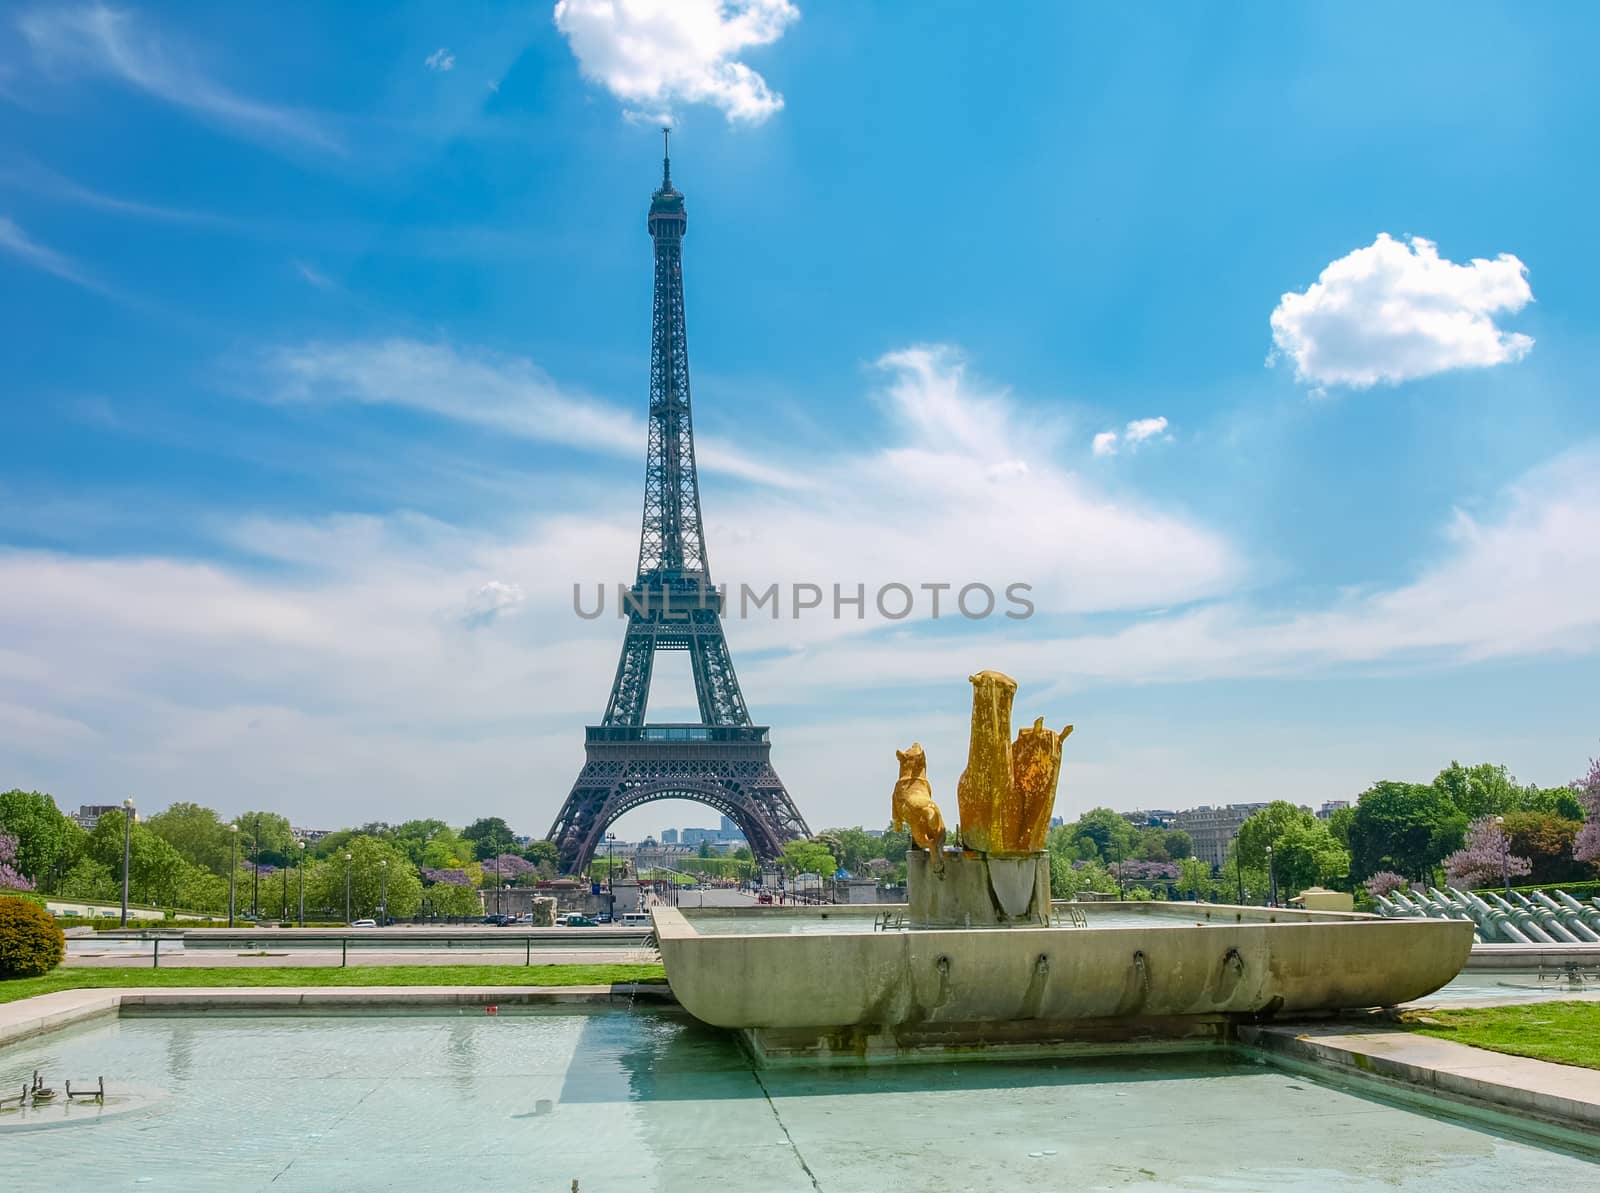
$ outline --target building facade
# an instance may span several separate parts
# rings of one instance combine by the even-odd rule
[[[1187,832],[1191,838],[1194,857],[1213,866],[1221,866],[1226,860],[1228,848],[1246,819],[1269,805],[1265,803],[1244,803],[1217,807],[1205,806],[1176,813],[1171,826]]]

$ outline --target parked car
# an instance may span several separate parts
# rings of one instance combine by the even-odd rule
[[[598,913],[593,917],[596,925],[608,925],[614,922],[611,913]]]
[[[354,928],[374,928],[378,926],[375,919],[365,918],[356,920],[351,922],[350,926]]]
[[[597,921],[586,915],[579,913],[572,913],[561,917],[557,921],[558,926],[573,927],[591,927],[598,926]]]
[[[484,925],[499,926],[505,926],[510,922],[510,918],[506,915],[497,913],[484,916],[482,922]]]

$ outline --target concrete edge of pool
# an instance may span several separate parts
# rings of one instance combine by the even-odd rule
[[[659,982],[565,986],[422,986],[256,987],[140,987],[61,990],[0,1004],[0,1049],[33,1037],[104,1017],[117,1017],[127,1010],[196,1012],[242,1010],[271,1011],[437,1007],[607,1004],[640,1000],[653,1003],[674,1002],[669,989]]]

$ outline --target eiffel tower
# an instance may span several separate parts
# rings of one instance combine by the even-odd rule
[[[647,225],[654,244],[654,288],[647,463],[637,581],[627,595],[628,626],[603,723],[586,728],[585,764],[546,838],[558,846],[561,872],[577,873],[589,863],[608,826],[631,809],[659,799],[686,799],[710,806],[738,824],[757,859],[775,858],[786,841],[809,835],[809,830],[770,762],[769,727],[751,724],[721,624],[722,594],[711,582],[702,524],[693,439],[680,245],[687,225],[684,196],[671,185],[668,130],[664,130],[663,184],[652,196]],[[646,724],[645,715],[655,653],[661,650],[689,651],[701,720],[691,724]]]

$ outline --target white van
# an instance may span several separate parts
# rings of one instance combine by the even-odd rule
[[[648,927],[654,926],[651,915],[646,912],[623,913],[618,922],[625,926]]]

